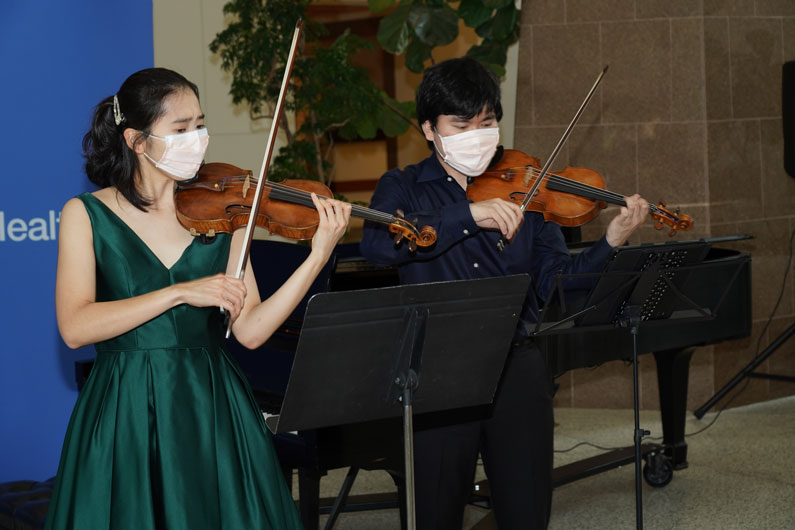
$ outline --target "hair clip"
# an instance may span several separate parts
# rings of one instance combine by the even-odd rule
[[[122,121],[124,121],[125,117],[121,112],[120,108],[117,94],[114,94],[113,99],[113,107],[114,119],[116,126],[120,125]]]

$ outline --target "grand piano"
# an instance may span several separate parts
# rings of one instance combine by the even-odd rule
[[[698,281],[693,299],[717,299],[716,312],[707,318],[658,320],[643,324],[638,338],[639,353],[654,353],[657,369],[663,429],[663,444],[644,451],[647,467],[643,475],[654,485],[661,486],[670,481],[672,470],[687,467],[687,446],[684,435],[689,364],[695,348],[749,335],[751,327],[751,260],[749,254],[710,246],[699,266],[709,267],[708,281]],[[331,528],[339,511],[403,506],[394,495],[347,498],[358,469],[381,469],[391,473],[400,494],[402,490],[402,434],[400,421],[396,419],[333,427],[273,437],[288,483],[297,468],[301,517],[307,530],[318,528],[319,512],[331,512],[326,528]],[[289,375],[307,301],[314,293],[390,286],[398,283],[396,269],[372,266],[359,256],[357,244],[342,244],[295,312],[262,348],[250,352],[231,339],[227,348],[240,364],[252,387],[255,397],[266,414],[278,413]],[[625,328],[597,326],[556,333],[543,334],[539,337],[552,374],[559,375],[569,370],[632,357],[632,341]],[[269,241],[254,241],[251,252],[262,297],[267,296],[280,285],[306,256],[309,247]],[[555,470],[552,483],[556,486],[633,461],[633,447],[611,454],[606,454]],[[319,479],[331,469],[350,468],[338,498],[319,500]],[[488,506],[488,483],[484,482],[473,487],[473,502]]]

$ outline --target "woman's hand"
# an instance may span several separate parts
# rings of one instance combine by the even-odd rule
[[[336,245],[346,231],[349,222],[352,205],[350,204],[332,199],[320,199],[312,192],[311,197],[317,211],[320,219],[318,228],[312,240],[312,249],[313,253],[318,252],[323,258],[323,264],[327,261]]]
[[[256,348],[263,344],[288,317],[305,295],[320,272],[328,261],[337,243],[346,231],[351,211],[351,205],[331,199],[320,199],[312,192],[311,197],[319,216],[319,224],[312,241],[312,250],[308,257],[276,292],[263,301],[259,301],[258,291],[253,271],[246,274],[245,279],[252,294],[247,301],[242,315],[232,328],[239,343],[250,349]]]
[[[183,303],[197,307],[220,307],[228,311],[232,322],[236,320],[239,315],[244,304],[247,290],[243,280],[220,273],[215,275],[175,285],[180,291],[179,300]]]
[[[631,234],[646,220],[649,210],[648,202],[637,194],[624,198],[627,206],[620,208],[620,212],[609,224],[606,230],[606,240],[613,248],[623,245],[628,239]]]

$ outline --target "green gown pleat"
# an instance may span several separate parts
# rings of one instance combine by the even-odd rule
[[[219,309],[181,305],[118,337],[96,344],[96,361],[75,406],[65,438],[46,526],[47,530],[138,530],[157,529],[180,530],[277,530],[301,527],[294,501],[285,484],[263,418],[236,363],[222,348],[225,330]],[[130,228],[92,194],[82,194],[81,198],[91,218],[97,265],[97,301],[126,299],[176,283],[225,271],[231,236],[221,233],[208,245],[195,239],[176,263],[168,270]]]

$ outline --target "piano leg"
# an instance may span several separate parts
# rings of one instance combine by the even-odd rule
[[[690,361],[695,350],[694,346],[680,349],[663,350],[654,353],[657,367],[660,406],[663,431],[663,441],[666,455],[670,458],[674,469],[679,470],[687,467],[687,445],[685,441],[685,421]]]

